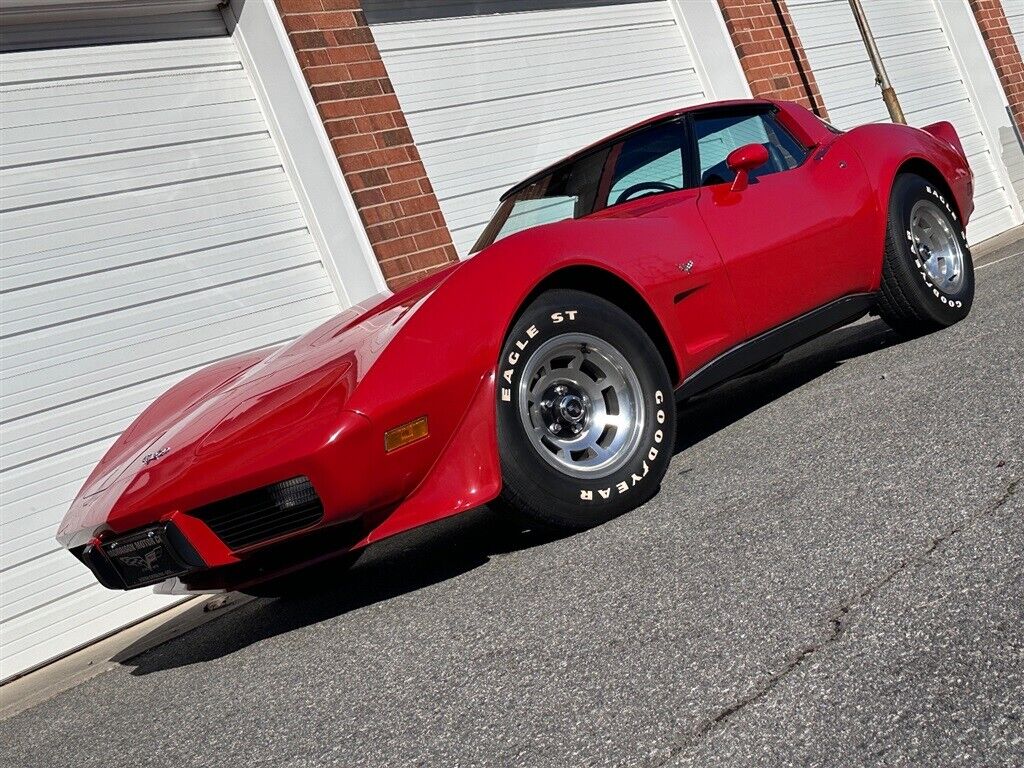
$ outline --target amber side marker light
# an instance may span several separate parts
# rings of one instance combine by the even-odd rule
[[[400,448],[428,437],[428,424],[426,415],[412,421],[389,430],[385,432],[385,450],[389,453]]]

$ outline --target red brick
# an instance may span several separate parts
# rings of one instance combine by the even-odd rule
[[[793,100],[813,109],[823,117],[827,116],[817,85],[784,0],[773,3],[756,0],[717,0],[753,95],[760,97]]]
[[[375,148],[375,142],[372,135],[361,134],[338,137],[332,140],[332,145],[339,154],[344,155],[354,154],[367,151]]]
[[[309,68],[330,64],[331,62],[329,51],[325,49],[316,49],[312,50],[295,51],[301,68],[305,70]]]
[[[327,50],[331,63],[353,63],[364,62],[372,60],[374,55],[371,51],[369,46],[363,45],[351,45],[349,46],[333,46]]]
[[[434,248],[416,253],[409,256],[409,261],[413,270],[424,269],[442,265],[450,261],[443,248]],[[417,242],[421,239],[417,237]]]
[[[445,221],[384,64],[358,0],[277,0],[283,21],[340,166],[388,284],[393,290],[420,280],[458,258]]]
[[[363,79],[380,78],[386,76],[386,70],[382,61],[366,61],[354,64],[350,66],[351,75],[352,79]]]
[[[329,42],[322,31],[311,31],[309,32],[295,32],[289,34],[289,38],[296,51],[300,50],[326,48]]]
[[[305,68],[305,74],[307,82],[312,85],[342,82],[350,79],[348,67],[344,65],[330,65],[326,66],[314,66]]]
[[[449,238],[447,231],[440,229],[435,229],[415,236],[415,241],[418,248],[425,249],[435,247],[440,247],[446,244]]]
[[[395,257],[415,252],[415,243],[412,237],[406,237],[399,239],[392,239],[388,241],[379,243],[374,247],[379,259]]]
[[[427,213],[400,219],[395,222],[396,227],[401,235],[413,235],[436,228],[437,225],[432,213],[428,213]]]
[[[335,45],[342,46],[356,44],[363,44],[373,42],[372,33],[368,27],[360,27],[356,28],[338,28],[325,32],[325,36],[332,40]]]
[[[323,6],[320,0],[277,0],[278,7],[282,14],[310,12],[323,10]]]
[[[359,182],[359,186],[366,188],[383,186],[391,183],[387,169],[375,168],[355,174],[352,177]]]
[[[380,261],[380,265],[385,278],[399,277],[409,273],[414,270],[409,260],[405,255],[397,258]]]

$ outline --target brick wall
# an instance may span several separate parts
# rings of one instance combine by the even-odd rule
[[[728,29],[754,96],[787,100],[797,102],[815,111],[819,116],[827,117],[827,113],[812,71],[784,0],[718,0]]]
[[[276,0],[286,29],[345,178],[349,186],[388,285],[393,289],[412,283],[458,258],[444,218],[358,0]]]
[[[1024,63],[1010,29],[1000,0],[970,0],[970,5],[978,22],[980,29],[1011,108],[1018,130],[1024,135]]]

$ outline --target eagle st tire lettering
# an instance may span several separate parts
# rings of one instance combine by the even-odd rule
[[[530,343],[540,332],[535,323],[525,330],[523,336],[514,342],[515,349],[507,355],[505,362],[507,366],[501,376],[503,383],[501,387],[501,401],[506,402],[512,402],[512,390],[511,385],[517,365],[523,357]],[[571,309],[564,311],[551,313],[550,319],[552,324],[558,324],[576,319],[579,310]]]

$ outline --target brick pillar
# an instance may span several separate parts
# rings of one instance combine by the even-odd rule
[[[370,29],[361,10],[360,0],[275,0],[312,95],[388,285],[395,290],[420,279],[458,258],[447,226]]]
[[[975,16],[1010,106],[1018,131],[1024,136],[1024,63],[1015,40],[1011,32],[1000,0],[970,0],[970,5]]]
[[[813,73],[787,7],[785,0],[718,0],[728,29],[754,96],[794,101],[807,107],[823,118],[827,118],[827,113]]]

